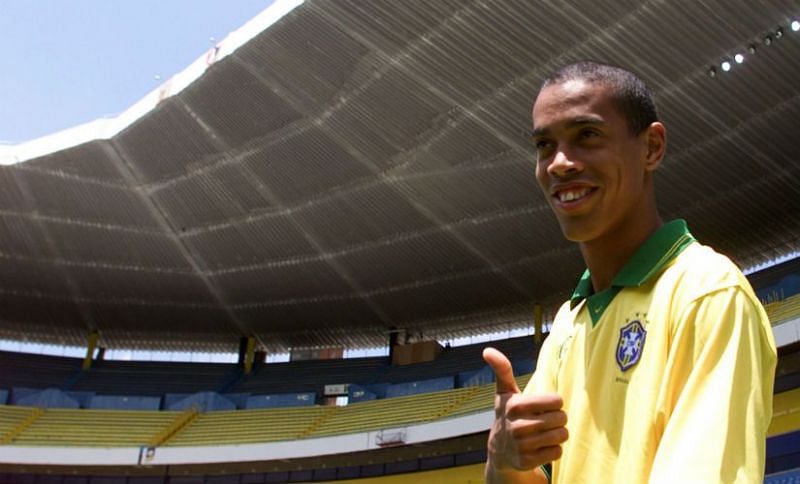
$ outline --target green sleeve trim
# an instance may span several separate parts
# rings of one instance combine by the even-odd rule
[[[549,462],[548,464],[545,464],[540,467],[541,469],[545,475],[549,483],[553,482],[552,481],[552,466]]]

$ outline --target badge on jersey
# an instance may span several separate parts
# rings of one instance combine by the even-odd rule
[[[624,372],[635,365],[640,359],[644,345],[646,336],[646,331],[639,320],[635,320],[620,329],[620,336],[616,352],[616,360],[619,367]]]

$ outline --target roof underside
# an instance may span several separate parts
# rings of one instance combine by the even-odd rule
[[[460,1],[309,1],[211,67],[203,76],[109,140],[93,141],[0,170],[0,338],[82,345],[89,330],[98,329],[105,348],[236,350],[240,336],[253,334],[268,351],[330,345],[357,347],[384,345],[392,327],[444,338],[527,324],[535,301],[550,308],[572,288],[583,266],[577,247],[565,241],[534,181],[529,133],[531,101],[544,75],[567,61],[589,58],[633,67],[653,88],[671,140],[657,183],[663,218],[686,217],[696,236],[747,267],[800,247],[800,137],[796,134],[800,112],[800,35],[790,32],[726,74],[708,77],[708,66],[744,48],[797,13],[796,1],[598,2]]]

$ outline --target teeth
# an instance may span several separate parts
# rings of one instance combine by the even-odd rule
[[[561,202],[567,202],[575,200],[580,198],[584,196],[589,192],[588,188],[582,188],[584,189],[562,191],[558,193],[558,197]]]

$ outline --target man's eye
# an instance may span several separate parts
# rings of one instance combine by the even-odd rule
[[[539,139],[541,140],[536,140],[534,143],[535,148],[539,151],[545,150],[549,147],[551,143],[547,140],[543,140]]]
[[[601,134],[597,131],[592,129],[584,129],[579,132],[579,137],[582,139],[596,137],[600,135]]]

